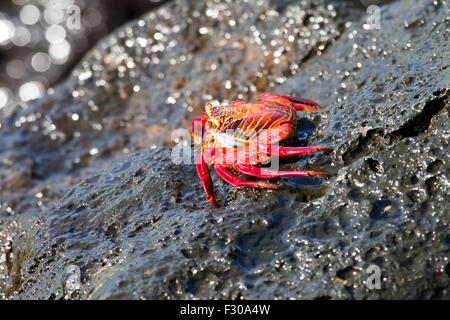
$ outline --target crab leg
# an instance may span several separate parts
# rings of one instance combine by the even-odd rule
[[[196,163],[196,167],[199,178],[200,177],[204,191],[205,194],[208,201],[215,207],[219,207],[216,203],[213,197],[213,188],[211,179],[209,173],[208,168],[203,158],[202,154],[200,154],[197,159]]]
[[[262,188],[270,188],[275,189],[280,187],[279,185],[267,183],[262,181],[254,181],[241,179],[237,177],[226,169],[224,166],[218,165],[214,166],[218,175],[224,180],[233,186],[238,187],[242,186],[246,186]]]
[[[212,160],[210,164],[215,164],[229,166],[237,162],[250,163],[254,163],[258,156],[256,148],[250,149],[249,148],[237,151],[236,149],[227,147],[205,147],[202,152],[206,156],[206,160],[210,158]]]
[[[292,96],[283,96],[286,98],[290,101],[293,102],[294,107],[298,110],[303,110],[311,112],[315,112],[320,109],[320,106],[314,101],[309,99],[305,99]]]
[[[192,134],[195,140],[195,138],[196,138],[200,139],[199,142],[202,139],[198,138],[198,137],[203,135],[203,131],[205,124],[208,121],[203,117],[196,117],[192,122]],[[196,132],[196,129],[199,127],[197,126],[201,126],[201,130],[200,132]]]
[[[244,164],[236,164],[234,167],[238,172],[256,177],[269,179],[272,178],[286,176],[329,176],[329,174],[325,172],[307,171],[290,171],[276,170],[278,171],[257,167],[253,166]]]
[[[206,119],[205,119],[202,117],[197,117],[193,119],[192,124],[192,132],[193,134],[195,130],[198,125],[202,125],[201,126],[203,129],[205,122],[206,124]]]
[[[271,102],[278,103],[284,105],[290,104],[291,102],[296,110],[303,110],[311,112],[315,112],[321,108],[315,101],[308,99],[299,98],[299,97],[280,95],[266,92],[261,94],[258,100],[267,102]]]
[[[320,151],[332,151],[333,149],[331,148],[318,146],[304,147],[286,147],[271,145],[258,144],[258,147],[260,151],[270,155],[279,156],[286,156],[303,154],[312,153]]]
[[[204,117],[196,117],[192,122],[192,136],[194,140],[194,143],[201,143],[202,141],[204,130],[205,125],[207,121]],[[197,129],[200,125],[201,129]]]

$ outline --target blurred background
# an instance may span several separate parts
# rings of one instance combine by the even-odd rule
[[[65,78],[72,68],[97,41],[125,22],[132,20],[161,5],[169,0],[1,0],[0,5],[0,117],[8,116],[19,105],[42,96],[48,88]],[[382,5],[392,0],[345,0],[364,9],[371,4]]]
[[[123,0],[1,0],[0,5],[0,115],[5,116],[19,104],[42,96],[48,88],[65,78],[67,74],[88,50],[100,39],[117,27],[161,5],[166,0],[135,0],[131,1]]]

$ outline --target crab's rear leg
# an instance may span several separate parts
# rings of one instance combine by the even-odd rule
[[[224,166],[220,165],[216,165],[214,166],[218,175],[224,180],[233,186],[238,187],[242,186],[246,186],[262,188],[267,188],[276,189],[280,187],[280,186],[276,184],[272,184],[261,181],[254,181],[242,179],[239,178],[227,170]]]
[[[213,188],[207,165],[204,160],[202,154],[200,154],[197,159],[196,163],[196,167],[198,175],[199,176],[202,183],[203,189],[207,199],[215,208],[219,207],[215,201],[213,195]]]
[[[300,98],[299,97],[289,96],[283,96],[293,103],[294,107],[298,110],[304,110],[310,112],[315,112],[319,110],[320,110],[320,106],[313,100]]]
[[[269,179],[278,177],[289,176],[329,176],[329,174],[325,172],[307,171],[295,171],[273,170],[267,169],[245,164],[237,164],[233,167],[239,172],[248,175],[254,176],[256,177]]]
[[[260,101],[267,102],[276,103],[284,105],[294,106],[296,110],[303,110],[311,112],[315,112],[321,108],[315,101],[308,99],[298,98],[300,97],[288,96],[282,95],[265,92],[266,93],[262,93],[258,99]]]

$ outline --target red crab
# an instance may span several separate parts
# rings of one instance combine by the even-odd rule
[[[331,148],[317,146],[305,147],[288,147],[278,146],[278,142],[295,136],[297,123],[297,110],[302,110],[314,112],[321,108],[314,101],[290,96],[262,93],[256,102],[233,101],[229,106],[217,106],[207,105],[202,117],[195,118],[192,123],[192,132],[195,140],[200,141],[203,133],[203,142],[201,152],[196,161],[197,172],[201,180],[206,197],[213,206],[218,207],[214,199],[212,182],[208,170],[207,164],[213,166],[220,177],[233,186],[249,186],[263,188],[279,188],[280,185],[259,181],[243,180],[226,169],[231,168],[243,174],[261,178],[272,178],[291,175],[296,176],[328,176],[326,172],[304,171],[286,171],[274,170],[253,166],[268,160],[272,156],[283,156],[296,155],[321,151],[331,151]],[[199,126],[203,128],[201,132],[196,132]]]

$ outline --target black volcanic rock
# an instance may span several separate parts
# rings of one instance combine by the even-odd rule
[[[367,29],[367,13],[345,2],[303,1],[300,7],[297,2],[236,1],[232,4],[209,1],[176,1],[120,28],[103,40],[80,62],[68,79],[44,97],[3,121],[0,131],[0,201],[0,296],[13,299],[126,299],[207,298],[230,299],[304,299],[449,298],[449,146],[448,5],[441,1],[394,1],[381,7],[381,29]],[[302,114],[296,143],[334,147],[333,153],[311,155],[282,161],[282,168],[325,170],[333,175],[329,178],[282,178],[283,188],[276,190],[232,188],[212,173],[216,194],[222,208],[214,209],[206,201],[193,164],[173,163],[171,133],[175,128],[189,129],[192,118],[199,115],[207,101],[228,102],[234,99],[253,99],[262,91],[295,95],[316,100],[324,109],[314,114]],[[366,284],[371,264],[380,268],[382,289],[372,289]],[[80,270],[81,286],[75,290],[67,282],[73,270]]]

